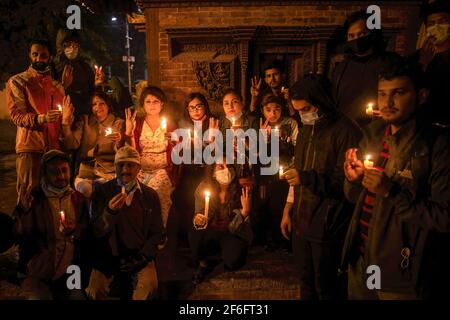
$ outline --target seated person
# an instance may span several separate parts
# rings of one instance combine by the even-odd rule
[[[91,274],[89,285],[86,291],[90,299],[106,299],[110,292],[110,287],[114,280],[120,280],[120,295],[122,299],[145,300],[155,293],[158,283],[155,264],[158,243],[162,240],[162,225],[160,204],[158,196],[154,190],[138,181],[137,176],[141,168],[139,154],[134,148],[126,146],[119,149],[115,157],[116,178],[96,188],[93,195],[92,208],[94,236],[98,239],[94,245],[97,259],[94,263],[94,268]]]
[[[249,245],[252,238],[252,233],[249,214],[251,205],[250,189],[246,187],[241,190],[233,166],[227,166],[225,156],[222,164],[217,163],[207,168],[205,180],[201,182],[195,193],[195,212],[192,229],[189,238],[193,260],[199,265],[193,277],[193,282],[197,284],[201,282],[209,269],[208,258],[219,248],[226,270],[236,270],[245,264]],[[210,197],[204,194],[209,191]]]

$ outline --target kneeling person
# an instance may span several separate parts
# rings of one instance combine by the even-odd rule
[[[160,203],[157,193],[152,189],[140,183],[137,179],[137,175],[140,169],[140,158],[138,152],[132,147],[126,146],[119,149],[115,157],[116,178],[96,188],[93,194],[93,205],[92,209],[94,234],[99,240],[96,244],[99,260],[95,265],[87,291],[89,297],[93,299],[105,299],[109,294],[113,280],[119,280],[121,297],[127,299],[144,300],[157,291],[157,278],[154,260],[157,252],[157,246],[162,237],[162,225]]]

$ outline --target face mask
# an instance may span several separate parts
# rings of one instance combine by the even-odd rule
[[[301,120],[304,125],[313,125],[318,118],[319,120],[319,116],[317,110],[316,112],[300,113]]]
[[[361,55],[365,53],[372,47],[373,43],[372,35],[370,34],[347,42],[345,46],[347,52],[353,53],[356,54]]]
[[[234,177],[234,171],[230,170],[229,168],[224,168],[226,169],[219,170],[215,172],[214,176],[218,183],[222,185],[229,185],[233,179]]]
[[[77,48],[70,47],[65,49],[64,48],[64,52],[67,58],[70,60],[76,59],[77,55],[78,57],[78,53],[79,49]]]
[[[69,184],[63,188],[58,188],[51,185],[46,182],[44,178],[42,178],[41,181],[41,187],[44,192],[47,196],[48,197],[56,197],[60,196],[64,194],[68,191],[72,189],[71,188]]]
[[[433,36],[436,40],[436,44],[441,44],[446,41],[449,37],[450,35],[449,31],[450,27],[450,24],[436,24],[432,26],[427,28],[427,35],[428,37]]]
[[[32,62],[32,68],[36,70],[36,71],[40,73],[44,73],[48,71],[49,71],[49,67],[48,63],[42,62]]]

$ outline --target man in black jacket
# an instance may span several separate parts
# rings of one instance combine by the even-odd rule
[[[343,115],[337,112],[331,94],[330,85],[326,78],[314,76],[309,76],[293,86],[291,90],[291,97],[294,108],[299,112],[303,125],[300,129],[295,148],[294,168],[287,170],[283,176],[294,189],[294,203],[286,206],[293,206],[292,218],[293,230],[293,250],[299,270],[301,299],[338,299],[340,295],[337,273],[342,244],[351,214],[352,209],[349,203],[345,201],[343,190],[344,175],[342,166],[346,149],[352,146],[356,146],[360,136],[360,131],[356,124]],[[283,234],[287,234],[286,230],[292,224],[288,208],[284,211],[281,227]]]
[[[70,96],[75,109],[74,115],[76,120],[80,118],[82,114],[89,114],[91,111],[90,101],[89,100],[95,88],[95,77],[94,72],[89,64],[85,62],[80,53],[80,46],[81,40],[77,31],[70,31],[60,30],[58,34],[57,41],[58,52],[55,58],[56,79],[60,80],[64,87],[66,94]]]
[[[137,175],[140,169],[140,158],[138,153],[133,147],[125,146],[117,151],[115,161],[117,178],[96,188],[93,194],[92,204],[93,226],[95,236],[99,239],[96,246],[98,261],[95,262],[87,292],[89,297],[93,299],[105,299],[110,291],[110,286],[113,280],[119,280],[122,298],[129,299],[132,290],[132,300],[144,300],[157,291],[157,278],[155,266],[155,259],[158,245],[162,238],[162,224],[160,204],[157,193],[152,189],[140,183],[137,179]],[[137,285],[133,285],[135,277]]]
[[[337,65],[332,77],[333,88],[337,109],[345,115],[362,126],[370,122],[370,118],[365,113],[366,108],[369,103],[375,103],[377,96],[377,75],[385,63],[385,60],[394,53],[386,52],[381,30],[375,29],[370,31],[366,25],[366,21],[371,16],[364,11],[359,11],[352,14],[347,20],[344,26],[346,41],[344,46],[345,51],[348,55],[345,60]]]
[[[343,250],[343,268],[349,267],[349,299],[416,299],[448,296],[449,245],[450,217],[449,213],[450,201],[450,141],[448,133],[439,132],[436,128],[424,123],[421,113],[429,111],[421,107],[428,95],[428,90],[424,87],[422,70],[418,64],[409,64],[402,58],[396,57],[380,75],[378,86],[378,103],[382,118],[366,127],[358,149],[351,149],[346,152],[345,171],[346,179],[344,187],[346,197],[356,205]],[[380,273],[369,282],[367,271],[370,265],[379,267]]]

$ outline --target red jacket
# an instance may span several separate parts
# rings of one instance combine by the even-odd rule
[[[57,105],[62,103],[64,95],[64,89],[60,83],[52,78],[49,74],[41,75],[30,66],[26,71],[13,76],[8,80],[6,88],[6,97],[7,105],[11,119],[17,127],[16,144],[16,153],[29,152],[43,153],[51,149],[60,149],[59,144],[59,132],[61,127],[60,122],[39,125],[37,121],[38,115],[45,114],[51,109],[57,109]]]

